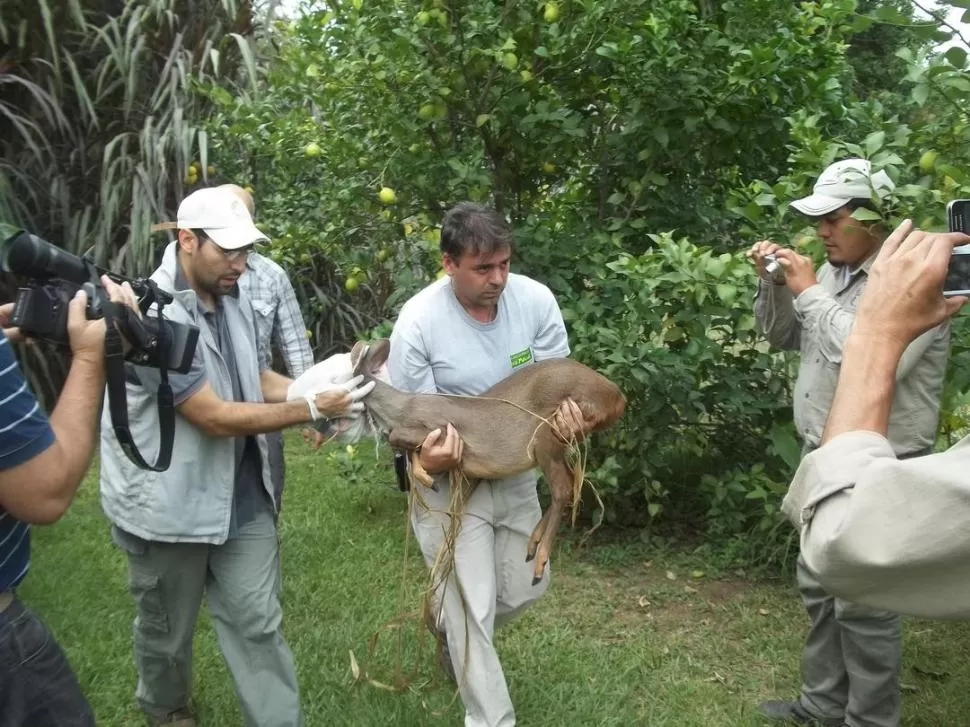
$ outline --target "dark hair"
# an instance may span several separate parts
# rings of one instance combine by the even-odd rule
[[[440,237],[440,251],[457,260],[466,252],[478,254],[490,254],[507,247],[511,249],[513,245],[512,231],[506,220],[493,209],[473,202],[460,202],[450,209],[443,218]]]
[[[190,230],[197,239],[199,246],[203,244],[205,240],[209,239],[208,236],[203,229],[199,228],[191,228]]]

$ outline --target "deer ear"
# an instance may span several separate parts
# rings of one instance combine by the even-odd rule
[[[358,375],[363,367],[369,346],[364,342],[358,341],[353,347],[350,355],[353,368],[353,374]]]
[[[387,362],[390,350],[390,341],[387,339],[379,339],[370,345],[366,355],[366,364],[365,366],[367,373],[374,375]]]
[[[362,342],[356,343],[351,352],[351,360],[354,366],[353,371],[354,375],[364,374],[373,375],[385,364],[389,356],[390,344],[389,339],[380,339],[370,344]]]

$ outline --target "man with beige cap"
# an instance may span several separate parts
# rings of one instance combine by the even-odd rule
[[[362,398],[374,385],[360,386],[362,377],[323,386],[291,402],[286,399],[292,380],[270,370],[258,340],[251,305],[238,286],[249,252],[266,237],[256,228],[244,203],[227,189],[209,188],[193,192],[181,204],[174,224],[179,239],[171,244],[151,279],[175,298],[165,309],[166,317],[200,328],[199,343],[189,373],[168,375],[176,408],[173,464],[162,473],[139,469],[129,460],[114,434],[105,408],[101,437],[101,501],[116,543],[127,555],[130,590],[135,602],[134,649],[138,680],[136,699],[154,725],[195,726],[190,704],[192,677],[192,637],[204,594],[207,598],[215,630],[239,697],[244,724],[250,727],[295,727],[303,723],[293,659],[282,632],[279,549],[276,521],[279,505],[272,486],[265,433],[330,417],[360,415]],[[149,452],[158,449],[157,413],[158,370],[128,365],[126,371],[131,434],[139,450]]]
[[[885,171],[875,171],[866,159],[849,159],[829,165],[819,177],[810,196],[791,202],[792,207],[815,222],[828,259],[817,271],[810,258],[771,241],[755,242],[748,254],[760,274],[754,312],[760,329],[774,347],[800,351],[802,357],[794,390],[794,419],[804,456],[819,447],[839,378],[843,348],[852,328],[858,303],[874,261],[889,232],[884,222],[885,205],[895,185]],[[797,566],[797,583],[811,622],[802,657],[802,688],[797,701],[773,700],[759,704],[759,712],[768,718],[803,723],[856,727],[897,727],[900,723],[901,622],[897,613],[874,609],[830,595],[800,555]],[[898,367],[888,437],[898,458],[924,455],[934,446],[949,345],[949,327],[946,321],[924,333],[909,346]],[[780,269],[773,275],[768,264],[773,260]]]
[[[256,327],[256,334],[265,357],[264,366],[269,367],[272,362],[272,347],[276,345],[290,378],[296,379],[314,365],[313,353],[310,346],[306,325],[293,287],[285,270],[270,258],[254,250],[247,257],[245,271],[239,280],[240,289],[247,295],[252,305]],[[266,434],[269,450],[270,466],[276,498],[281,504],[285,480],[284,444],[281,431]],[[255,207],[252,195],[248,190],[235,184],[222,184],[220,188],[229,190],[245,203],[250,215],[255,218]],[[312,430],[304,429],[305,437],[310,438]],[[319,435],[313,435],[319,441]]]

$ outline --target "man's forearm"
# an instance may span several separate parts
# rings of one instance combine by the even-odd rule
[[[51,478],[51,498],[61,500],[66,508],[73,497],[91,462],[99,429],[98,422],[103,401],[105,384],[105,370],[103,358],[74,357],[65,384],[50,419],[59,455],[56,460],[60,465],[59,476]]]
[[[210,436],[246,436],[278,431],[294,425],[309,423],[312,419],[307,402],[302,399],[290,402],[276,403],[222,402],[199,424]]]
[[[263,397],[265,401],[274,403],[286,401],[289,387],[293,382],[293,379],[285,377],[270,369],[266,369],[260,373],[260,381]]]
[[[822,438],[822,444],[845,432],[864,430],[886,435],[894,391],[896,370],[904,350],[899,344],[883,336],[871,335],[862,328],[851,333],[845,344],[837,389]]]

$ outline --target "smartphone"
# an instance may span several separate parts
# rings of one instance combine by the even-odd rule
[[[951,257],[943,292],[944,296],[970,295],[970,244],[954,247]],[[952,232],[962,232],[970,235],[970,199],[958,199],[950,202],[947,207],[948,230]]]

